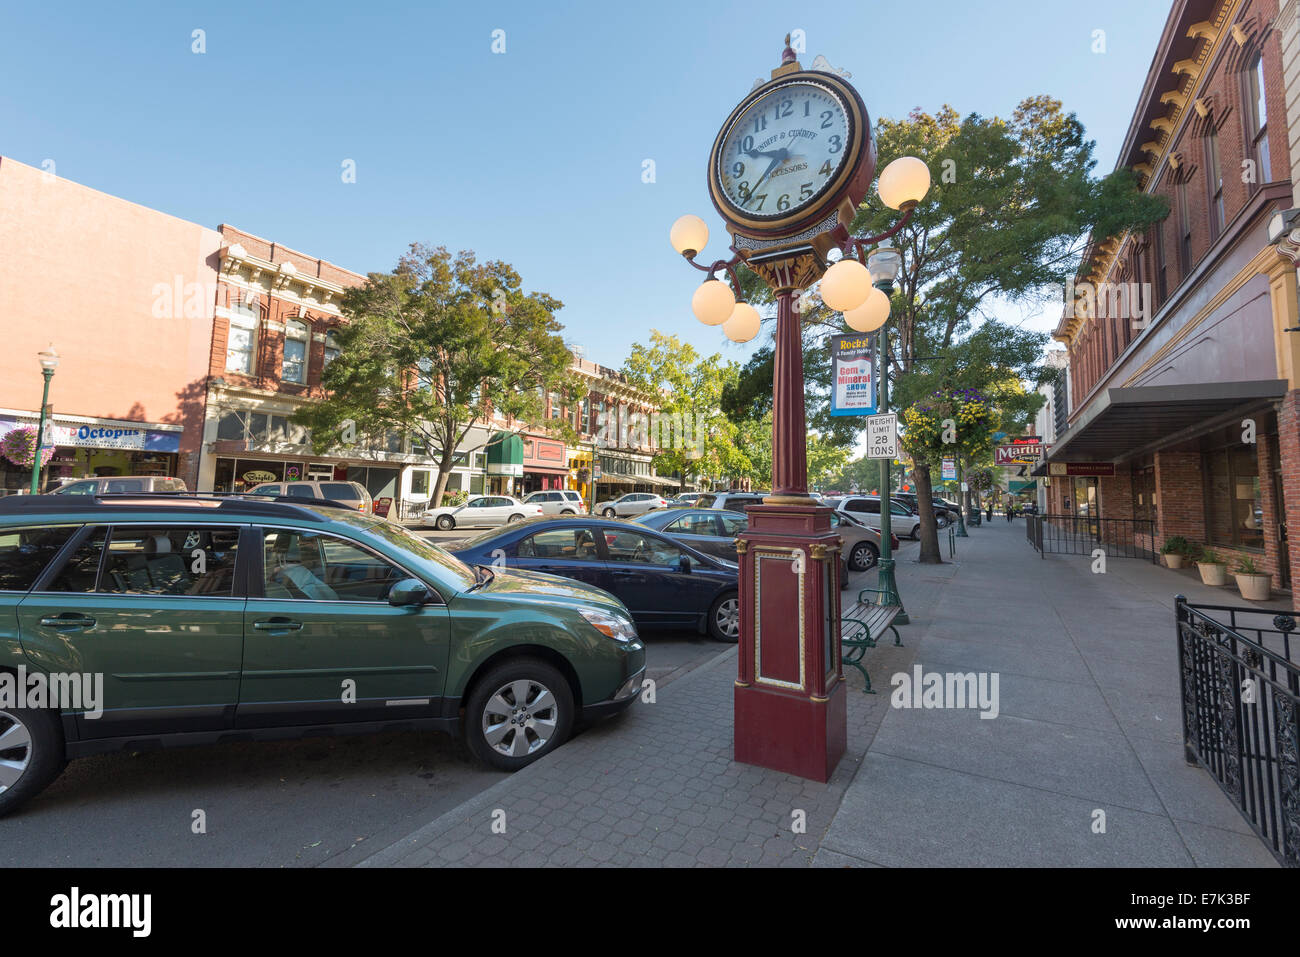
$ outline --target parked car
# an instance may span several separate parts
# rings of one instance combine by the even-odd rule
[[[470,564],[502,563],[514,571],[564,576],[608,591],[627,607],[638,626],[694,628],[718,641],[737,642],[739,633],[738,566],[671,539],[642,525],[615,519],[564,517],[535,519],[504,529],[481,533],[453,546],[453,554]]]
[[[443,506],[427,510],[421,516],[422,524],[444,530],[450,530],[456,528],[495,527],[543,515],[543,507],[538,504],[526,504],[508,496],[481,495],[471,497],[465,504],[457,506]]]
[[[695,504],[700,508],[724,509],[744,513],[745,508],[750,505],[760,505],[765,497],[772,493],[768,491],[732,491],[728,491],[702,494]]]
[[[627,493],[619,498],[598,503],[592,511],[606,518],[631,518],[653,509],[668,507],[667,499],[655,493]]]
[[[183,492],[187,490],[186,482],[178,478],[154,476],[102,476],[69,480],[50,493],[60,495],[77,495],[126,494],[142,492]]]
[[[533,492],[523,499],[524,504],[541,506],[543,514],[548,515],[573,514],[587,514],[587,507],[580,492],[573,490],[547,490]]]
[[[959,506],[933,496],[931,500],[937,527],[942,529],[957,521],[959,517]],[[913,515],[919,515],[919,505],[917,496],[913,493],[891,493],[891,499],[895,499],[906,505]]]
[[[656,511],[637,517],[634,522],[660,531],[672,538],[708,554],[733,562],[738,561],[734,537],[748,528],[748,516],[719,509],[689,509],[678,511]],[[875,566],[880,554],[880,531],[861,523],[848,513],[836,512],[831,515],[831,525],[843,538],[842,553],[848,571],[860,572]],[[898,536],[892,536],[892,547],[898,547]]]
[[[863,495],[852,495],[834,499],[828,499],[823,503],[839,511],[845,512],[873,528],[879,529],[880,525],[881,502],[879,496]],[[891,531],[896,528],[900,536],[905,535],[913,540],[919,540],[920,518],[912,513],[908,506],[891,498],[890,506],[891,518]]]
[[[699,497],[705,493],[695,492],[683,492],[674,497],[685,506],[694,506]]]
[[[244,738],[266,739],[413,728],[464,734],[471,752],[491,766],[514,771],[562,745],[577,719],[615,713],[635,700],[645,671],[645,651],[627,607],[603,590],[514,567],[471,566],[396,524],[349,510],[252,496],[205,497],[195,494],[122,499],[81,496],[10,496],[0,501],[0,667],[68,690],[70,675],[102,675],[101,697],[0,709],[0,815],[13,810],[48,786],[70,758],[123,749],[144,750]],[[355,677],[355,701],[340,693],[341,681]]]
[[[260,483],[248,490],[248,494],[276,497],[285,496],[310,500],[323,500],[349,506],[362,512],[373,514],[374,509],[373,500],[364,486],[357,482],[338,480],[295,480],[297,481]]]

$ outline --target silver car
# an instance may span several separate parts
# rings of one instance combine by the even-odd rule
[[[593,512],[606,518],[627,518],[636,516],[653,509],[666,508],[668,504],[666,499],[656,493],[628,493],[615,500],[611,500],[598,503]]]

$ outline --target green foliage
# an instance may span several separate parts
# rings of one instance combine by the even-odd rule
[[[576,438],[565,420],[548,420],[544,414],[546,393],[556,393],[570,406],[584,394],[580,381],[571,371],[572,355],[560,336],[561,326],[554,314],[563,304],[543,292],[525,293],[520,276],[509,264],[499,261],[478,262],[472,252],[449,253],[445,248],[413,244],[391,273],[371,273],[364,285],[347,290],[341,308],[349,321],[337,331],[340,352],[321,375],[328,397],[299,411],[293,419],[310,428],[316,453],[387,435],[410,436],[425,445],[440,470],[432,501],[440,504],[455,454],[474,426],[491,426],[493,410],[516,420],[519,429],[546,430],[570,442]]]
[[[1165,541],[1160,550],[1162,554],[1176,554],[1191,558],[1198,549],[1183,536],[1170,536]]]
[[[1240,574],[1247,575],[1260,575],[1264,573],[1252,556],[1242,556],[1238,558],[1235,567],[1235,571]]]
[[[672,443],[684,446],[658,449],[654,459],[655,469],[664,474],[680,472],[686,481],[697,475],[716,476],[743,473],[748,463],[736,444],[737,426],[719,412],[724,390],[736,381],[740,367],[734,362],[723,362],[720,353],[703,358],[694,347],[673,336],[652,329],[649,345],[634,344],[622,370],[632,386],[658,401],[661,415],[677,413],[691,416],[696,429],[702,429],[706,437],[702,450],[696,442]]]
[[[1209,547],[1205,546],[1200,548],[1196,559],[1197,563],[1210,565],[1219,564],[1225,564],[1220,556]]]

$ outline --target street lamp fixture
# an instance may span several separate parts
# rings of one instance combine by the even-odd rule
[[[48,404],[50,382],[59,364],[60,357],[52,344],[45,350],[37,354],[44,379],[41,407],[39,414],[37,436],[33,459],[30,493],[34,495],[38,493],[42,454],[45,444],[46,409]]]

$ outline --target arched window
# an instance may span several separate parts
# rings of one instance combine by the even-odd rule
[[[289,320],[286,324],[282,376],[283,381],[297,383],[305,383],[307,346],[309,339],[309,328],[306,323],[298,320]]]

